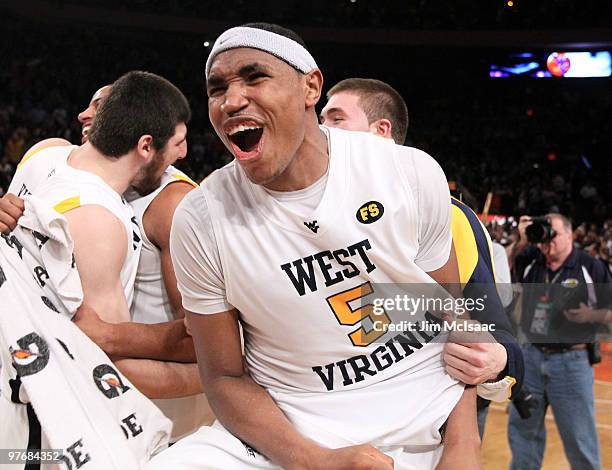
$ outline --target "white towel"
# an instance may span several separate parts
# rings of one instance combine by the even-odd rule
[[[0,428],[0,448],[7,448],[10,444],[27,442],[29,429],[24,404],[16,404],[16,377],[20,379],[19,401],[31,404],[40,422],[43,435],[43,448],[63,449],[68,468],[95,469],[139,469],[153,455],[167,446],[172,423],[116,369],[106,354],[69,320],[82,300],[80,281],[73,261],[72,244],[65,219],[39,199],[29,196],[26,200],[26,211],[17,228],[0,242],[0,417],[11,416],[15,422],[5,423],[3,418]]]

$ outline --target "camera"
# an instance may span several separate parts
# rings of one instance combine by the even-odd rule
[[[545,216],[532,217],[532,224],[526,227],[525,232],[528,241],[533,244],[542,243],[549,243],[556,234],[556,233],[552,228],[549,218]]]
[[[589,361],[591,365],[597,364],[602,362],[601,346],[599,342],[593,343],[587,343],[587,349]]]
[[[522,388],[516,397],[512,401],[519,415],[523,419],[528,419],[531,415],[531,410],[537,407],[538,403],[536,398],[529,390],[524,384]]]

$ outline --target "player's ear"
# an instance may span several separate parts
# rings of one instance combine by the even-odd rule
[[[153,137],[150,135],[142,135],[138,141],[136,148],[137,154],[146,161],[149,161],[153,154],[155,150],[153,146]]]
[[[385,118],[380,119],[375,121],[370,124],[370,131],[382,137],[392,139],[392,126],[391,121]]]
[[[321,95],[323,83],[323,77],[321,71],[316,69],[305,75],[305,107],[307,108],[314,107],[319,100]]]

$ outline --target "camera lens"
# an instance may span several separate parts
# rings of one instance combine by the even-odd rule
[[[540,243],[544,241],[545,231],[543,226],[539,222],[535,222],[525,228],[525,231],[527,238],[530,243]]]

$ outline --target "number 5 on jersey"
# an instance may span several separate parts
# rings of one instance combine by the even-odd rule
[[[363,325],[349,333],[348,335],[353,345],[364,347],[369,345],[385,334],[387,327],[391,321],[385,311],[380,314],[374,314],[372,304],[364,305],[354,309],[350,304],[352,302],[367,296],[373,293],[373,289],[370,281],[353,288],[333,295],[326,299],[330,308],[341,325],[352,326],[362,322],[365,318],[369,318],[372,324],[377,321],[376,327],[366,331]]]

